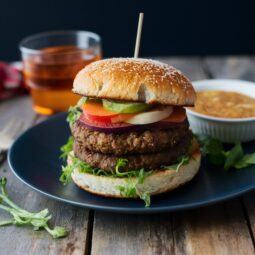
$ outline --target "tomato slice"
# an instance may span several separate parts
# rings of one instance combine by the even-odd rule
[[[92,121],[111,122],[111,118],[118,115],[118,114],[107,110],[103,107],[101,103],[93,102],[88,102],[81,107],[83,110],[84,115],[86,115],[87,119],[91,120]]]
[[[86,116],[86,118],[92,121],[105,122],[109,122],[110,124],[111,120],[111,116],[98,116],[89,114],[85,112],[82,113]]]
[[[80,121],[86,124],[86,125],[94,127],[107,128],[111,129],[112,128],[119,128],[133,126],[133,125],[125,123],[119,123],[105,122],[93,120],[87,118],[87,115],[83,114],[81,114],[80,119]]]
[[[164,122],[171,122],[178,123],[183,122],[186,118],[186,110],[184,108],[180,107],[175,107],[173,113],[167,118],[161,121]]]

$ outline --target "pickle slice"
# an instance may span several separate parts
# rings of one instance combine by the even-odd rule
[[[117,101],[112,100],[108,100],[104,99],[103,102],[103,107],[108,110],[113,112],[120,113],[135,113],[144,111],[149,109],[152,107],[149,105],[144,103],[134,102],[136,103],[131,102]]]

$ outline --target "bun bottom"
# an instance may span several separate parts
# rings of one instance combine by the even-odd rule
[[[164,170],[166,169],[159,169],[155,171],[150,175],[145,178],[143,184],[137,184],[137,191],[140,193],[148,192],[151,195],[156,195],[164,193],[172,190],[177,188],[182,185],[188,182],[196,175],[198,171],[200,166],[201,156],[198,145],[196,145],[191,154],[191,158],[187,164],[181,166],[177,172],[175,169]],[[123,198],[131,198],[122,194],[119,189],[119,186],[125,186],[130,180],[135,182],[137,179],[136,177],[128,178],[111,177],[101,176],[97,176],[92,174],[79,172],[76,168],[71,175],[73,180],[76,185],[88,192],[99,195],[108,197]],[[67,164],[72,164],[71,159],[69,159]]]

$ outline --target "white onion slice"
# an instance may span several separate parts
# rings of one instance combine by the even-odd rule
[[[173,111],[173,107],[171,106],[167,106],[159,109],[160,108],[151,111],[138,114],[126,121],[126,123],[137,125],[141,125],[153,123],[160,121],[166,118],[171,115]]]

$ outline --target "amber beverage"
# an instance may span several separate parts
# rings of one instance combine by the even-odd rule
[[[66,111],[71,105],[75,105],[79,98],[79,96],[74,94],[71,92],[73,80],[78,71],[88,64],[101,58],[100,46],[94,47],[85,47],[85,43],[84,45],[67,44],[69,45],[56,45],[47,47],[43,47],[38,50],[34,50],[26,52],[22,52],[24,68],[24,74],[26,82],[30,89],[33,101],[34,110],[38,113],[46,115],[50,115],[57,112]],[[63,32],[59,32],[58,36],[63,36]],[[59,38],[55,38],[55,41],[60,42]],[[86,32],[77,32],[80,33],[88,33]],[[82,39],[81,37],[78,41]]]

